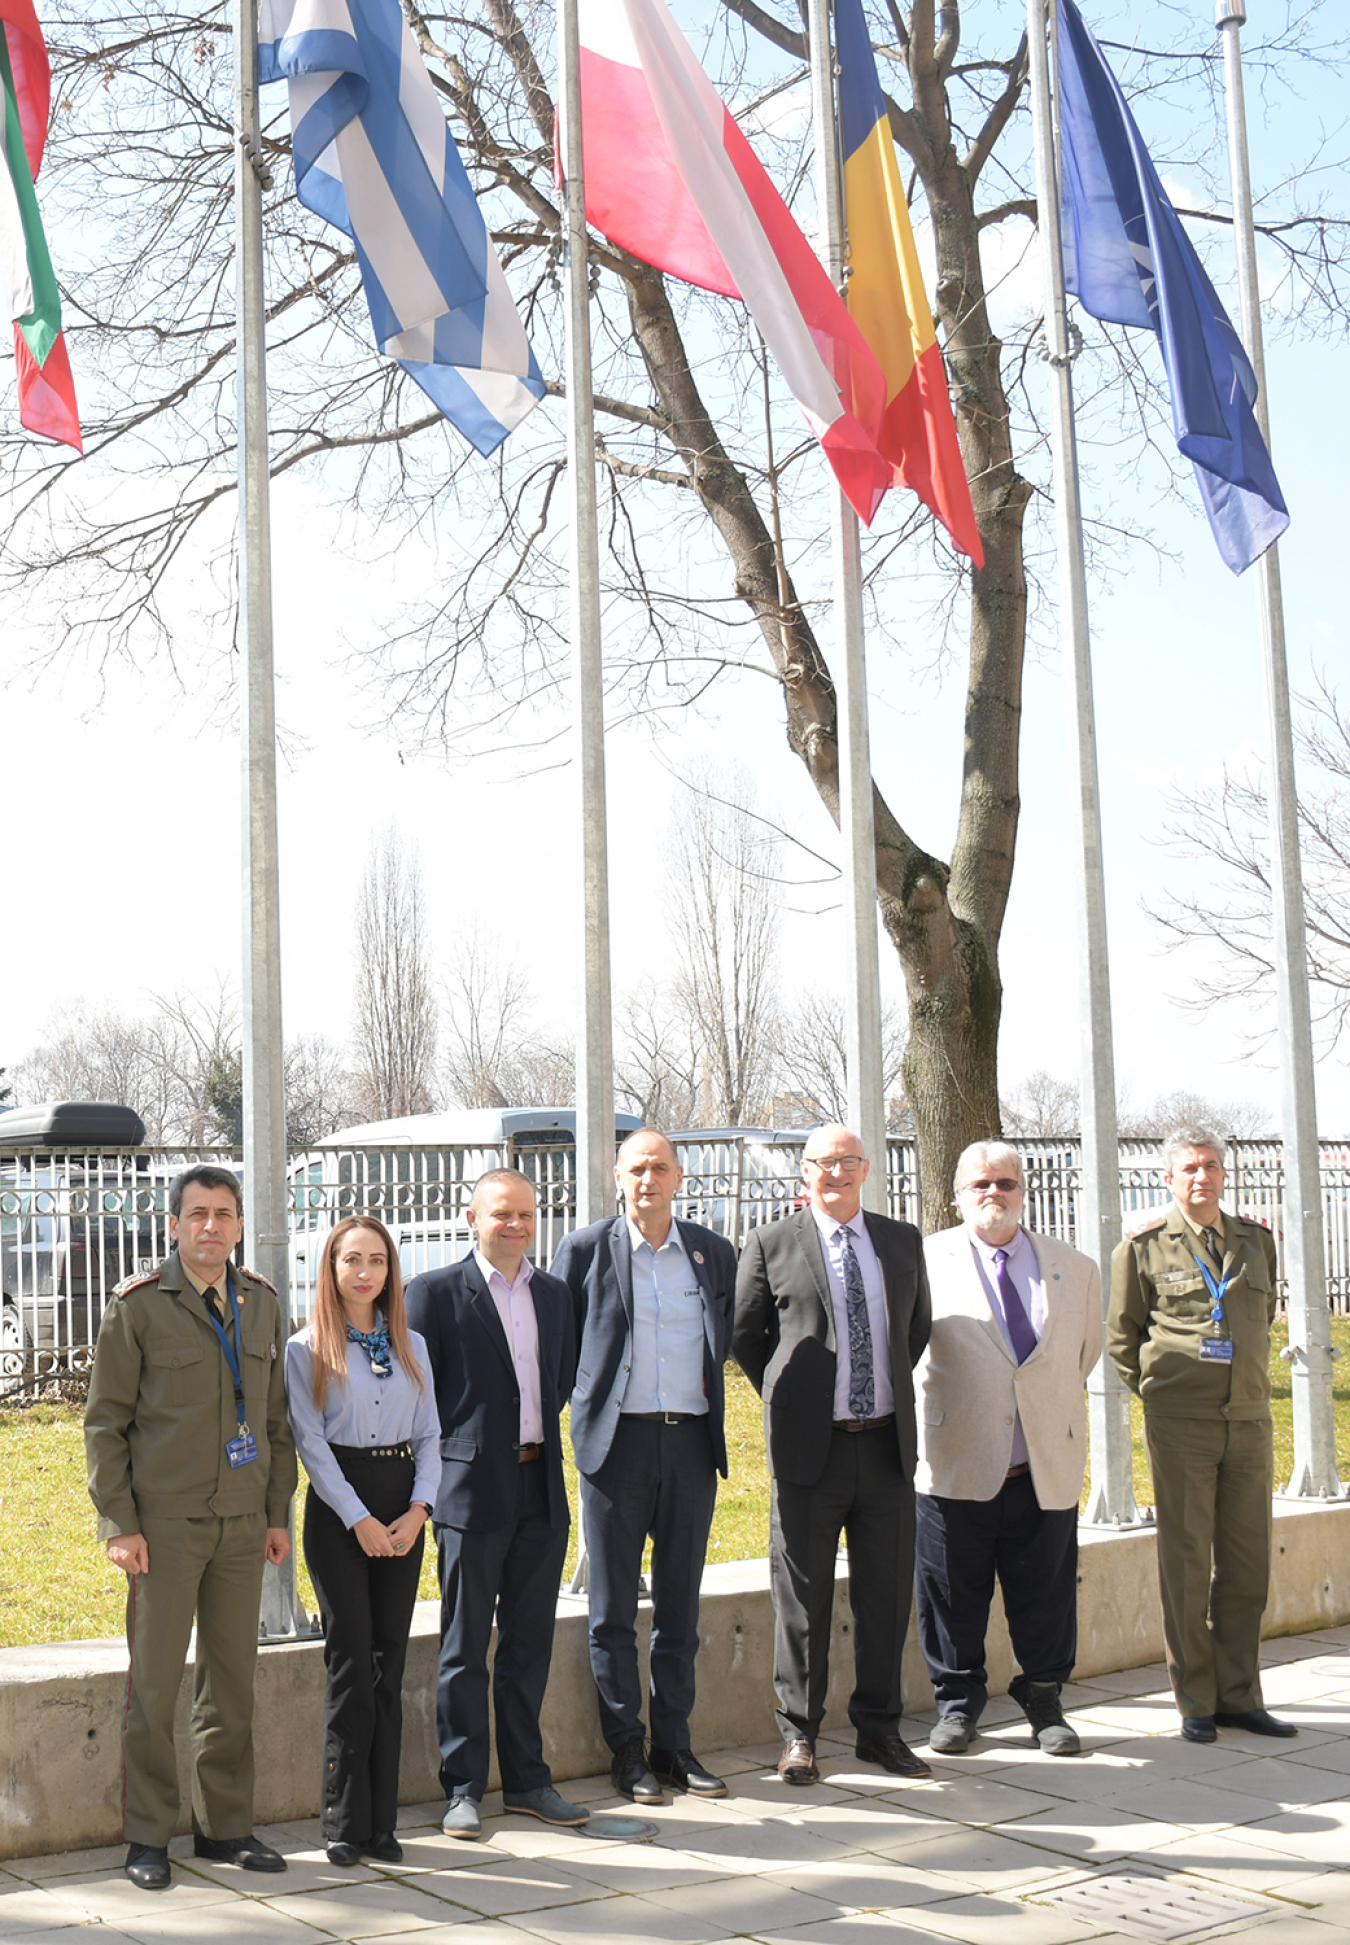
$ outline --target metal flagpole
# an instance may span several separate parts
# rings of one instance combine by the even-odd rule
[[[1326,1286],[1312,1031],[1307,971],[1296,779],[1278,546],[1272,545],[1256,563],[1263,641],[1270,776],[1268,799],[1272,871],[1274,952],[1279,1022],[1284,1173],[1283,1215],[1294,1435],[1294,1465],[1287,1492],[1292,1497],[1341,1495],[1336,1465],[1331,1341]],[[1234,226],[1243,335],[1257,381],[1256,417],[1269,449],[1270,438],[1246,128],[1240,32],[1247,16],[1243,0],[1217,0],[1215,15],[1223,46]]]
[[[874,818],[865,668],[861,560],[857,517],[832,475],[830,497],[836,646],[830,663],[835,674],[839,760],[839,823],[843,847],[843,884],[845,923],[845,1052],[848,1117],[873,1164],[863,1197],[866,1206],[879,1213],[887,1213],[886,1114],[883,1079]],[[844,286],[844,233],[829,0],[811,0],[809,17],[817,179],[828,274],[842,294]]]
[[[1047,283],[1044,355],[1049,366],[1061,628],[1069,735],[1077,776],[1073,816],[1081,977],[1079,1001],[1082,1157],[1077,1244],[1100,1264],[1105,1313],[1111,1255],[1121,1236],[1119,1159],[1105,898],[1087,600],[1071,367],[1080,342],[1069,324],[1064,279],[1058,175],[1047,41],[1047,0],[1028,0],[1028,36],[1038,198],[1038,229],[1046,257]],[[1086,1520],[1095,1524],[1130,1524],[1139,1518],[1134,1499],[1129,1394],[1108,1358],[1102,1357],[1088,1380],[1091,1476]]]
[[[558,23],[562,85],[565,184],[567,415],[573,541],[570,614],[582,854],[581,971],[583,990],[576,1064],[577,1222],[582,1226],[614,1212],[614,1123],[602,666],[589,303],[588,255],[583,172],[579,39],[576,0],[559,0]]]
[[[239,496],[239,634],[244,654],[244,694],[242,711],[244,911],[242,1097],[245,1248],[246,1262],[277,1288],[285,1327],[289,1320],[276,784],[262,228],[262,189],[272,184],[262,156],[257,71],[257,0],[238,0],[235,30],[237,427]],[[295,1601],[294,1550],[282,1567],[265,1570],[260,1631],[264,1638],[286,1638],[307,1624]]]

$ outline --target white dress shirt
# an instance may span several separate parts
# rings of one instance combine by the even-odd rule
[[[836,1422],[853,1418],[849,1403],[852,1369],[841,1229],[848,1229],[863,1280],[873,1351],[874,1377],[874,1416],[881,1417],[894,1412],[895,1402],[891,1371],[883,1274],[861,1210],[845,1225],[816,1209],[813,1203],[809,1208],[820,1232],[834,1315],[836,1348],[836,1375],[833,1415]]]
[[[524,1258],[514,1281],[509,1284],[503,1273],[490,1264],[478,1249],[473,1256],[500,1316],[512,1358],[520,1396],[519,1442],[523,1447],[544,1442],[537,1317],[529,1287],[534,1265]]]

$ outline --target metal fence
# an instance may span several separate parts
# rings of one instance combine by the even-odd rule
[[[93,1154],[65,1150],[0,1154],[0,1378],[7,1387],[23,1376],[79,1369],[87,1364],[105,1305],[124,1277],[157,1264],[169,1250],[167,1188],[175,1173],[195,1159],[239,1167],[237,1152],[136,1149]],[[394,1234],[405,1277],[454,1261],[470,1242],[465,1209],[476,1176],[494,1166],[518,1166],[538,1185],[540,1208],[536,1258],[546,1264],[576,1216],[575,1157],[570,1140],[507,1140],[480,1147],[325,1147],[290,1156],[290,1307],[297,1322],[309,1314],[321,1250],[334,1223],[349,1214],[376,1214]],[[800,1162],[805,1133],[675,1137],[686,1175],[676,1212],[742,1242],[751,1228],[790,1213],[801,1191]],[[1074,1241],[1081,1160],[1076,1140],[1035,1140],[1018,1143],[1027,1167],[1027,1227]],[[1333,1311],[1350,1310],[1350,1142],[1323,1142],[1321,1171],[1328,1288]],[[1282,1162],[1278,1143],[1241,1140],[1230,1145],[1227,1202],[1272,1228],[1283,1261]],[[1158,1142],[1121,1143],[1122,1214],[1127,1230],[1166,1200]],[[888,1142],[887,1187],[891,1213],[918,1222],[921,1211],[913,1140],[899,1137]]]

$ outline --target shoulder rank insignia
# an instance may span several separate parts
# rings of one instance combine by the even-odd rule
[[[149,1271],[137,1271],[124,1278],[114,1289],[113,1296],[118,1299],[124,1298],[138,1288],[158,1283],[160,1275],[160,1269]]]
[[[1140,1223],[1129,1232],[1131,1239],[1137,1238],[1152,1232],[1163,1226],[1167,1219],[1167,1210],[1148,1217]]]
[[[240,1274],[268,1289],[275,1298],[278,1294],[274,1285],[259,1273],[246,1266],[240,1266]]]

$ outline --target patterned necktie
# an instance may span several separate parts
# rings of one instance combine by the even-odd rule
[[[995,1280],[1011,1346],[1018,1363],[1023,1363],[1036,1348],[1037,1338],[1023,1302],[1007,1266],[1008,1252],[1002,1248],[994,1251]]]
[[[848,1227],[841,1226],[836,1232],[836,1241],[840,1246],[846,1302],[850,1363],[848,1406],[851,1417],[863,1422],[875,1416],[875,1383],[873,1341],[862,1274]]]

